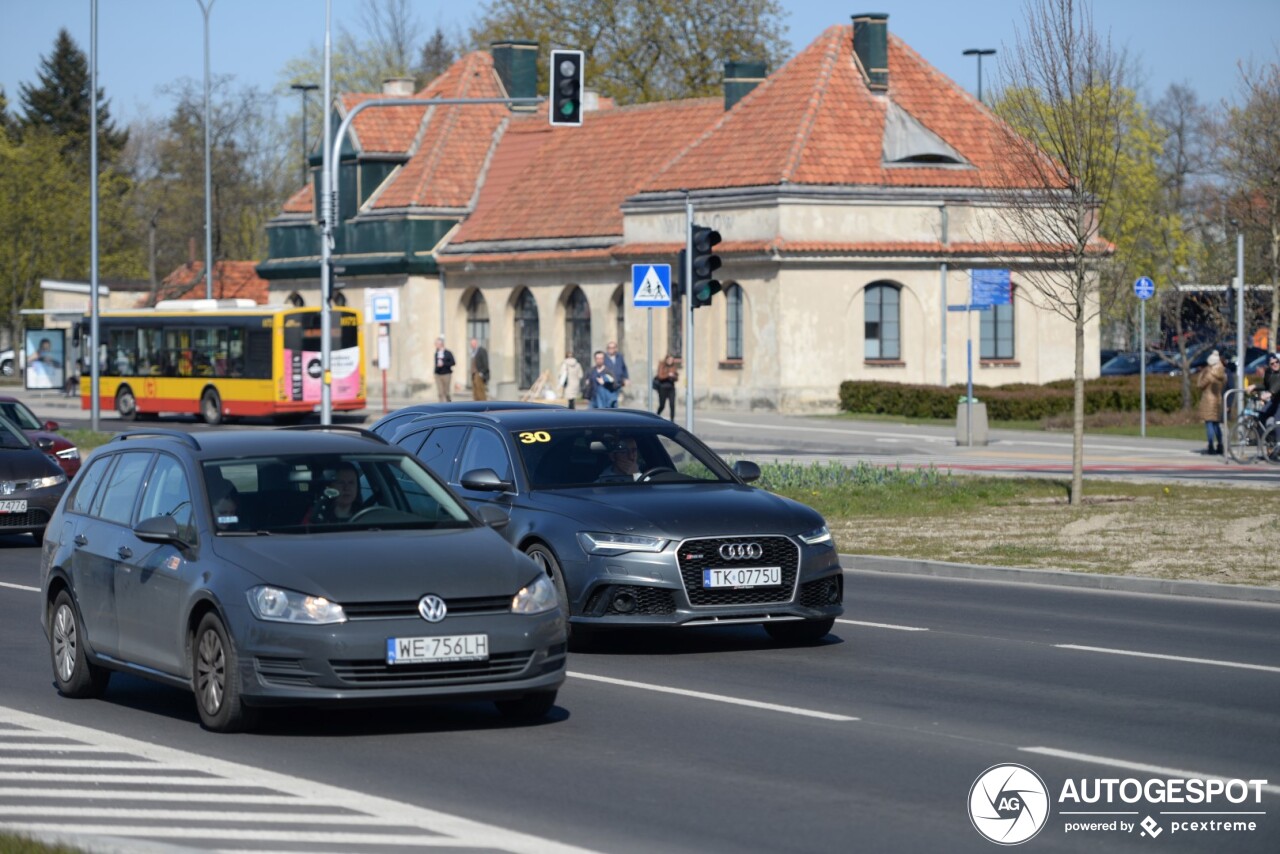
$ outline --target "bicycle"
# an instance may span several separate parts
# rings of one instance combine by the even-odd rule
[[[1233,461],[1239,463],[1253,462],[1262,459],[1280,462],[1280,433],[1274,424],[1269,427],[1261,422],[1259,416],[1263,405],[1256,395],[1248,394],[1239,417],[1229,420],[1225,446],[1227,456]],[[1224,401],[1224,408],[1230,414],[1230,408]]]

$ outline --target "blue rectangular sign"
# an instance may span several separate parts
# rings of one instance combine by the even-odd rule
[[[976,308],[986,308],[997,305],[1005,305],[1010,303],[1010,273],[1008,269],[971,270],[971,283],[970,306]]]

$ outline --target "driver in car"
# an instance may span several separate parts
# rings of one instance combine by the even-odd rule
[[[635,438],[621,438],[610,445],[608,454],[610,463],[600,474],[597,478],[597,482],[628,482],[638,480],[642,473],[639,466],[638,450]]]
[[[301,523],[306,524],[314,522],[340,522],[348,520],[364,508],[360,495],[359,474],[354,464],[347,462],[338,463],[332,485],[324,490],[318,500],[307,512]]]

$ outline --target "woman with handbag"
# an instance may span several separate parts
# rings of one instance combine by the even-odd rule
[[[675,384],[678,379],[678,371],[673,355],[667,354],[659,363],[656,374],[653,380],[653,388],[659,393],[659,400],[656,414],[662,414],[664,407],[669,407],[671,421],[675,421]]]

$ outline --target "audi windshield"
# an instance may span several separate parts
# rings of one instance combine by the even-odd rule
[[[512,435],[533,489],[552,489],[587,486],[685,482],[734,482],[735,478],[718,457],[687,432],[674,425],[618,429],[586,427],[515,431]]]

